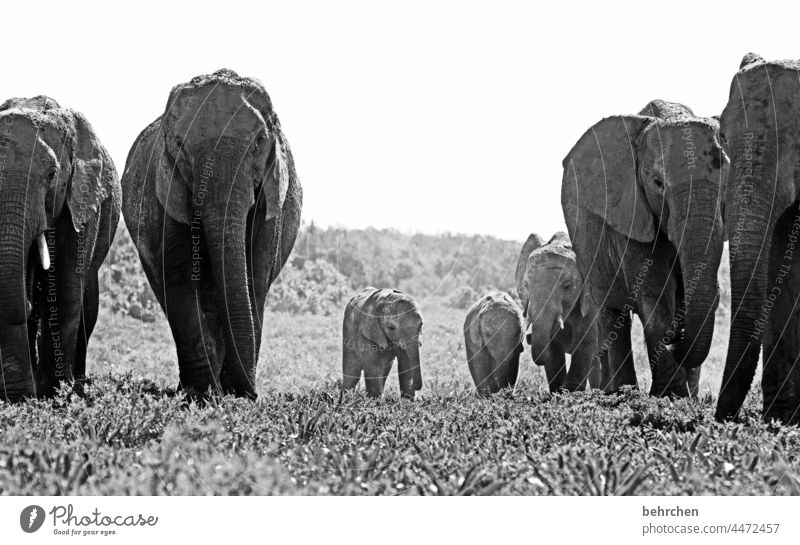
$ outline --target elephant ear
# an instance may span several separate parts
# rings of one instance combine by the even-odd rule
[[[469,313],[465,325],[465,335],[472,347],[482,347],[482,341],[480,331],[480,327],[481,311],[483,307],[482,300],[478,305],[474,306]]]
[[[380,290],[376,290],[366,301],[361,310],[361,316],[359,322],[359,329],[362,335],[380,347],[384,347],[388,346],[388,340],[384,333],[381,325],[382,307],[382,298]]]
[[[756,53],[752,52],[748,52],[748,53],[744,55],[740,63],[740,70],[751,64],[762,62],[764,62],[763,57]]]
[[[515,276],[517,287],[518,295],[521,301],[525,298],[523,291],[523,282],[527,271],[528,259],[530,255],[534,250],[542,245],[541,239],[535,234],[531,233],[525,242],[520,253],[516,267]],[[527,306],[523,303],[523,309]]]
[[[110,194],[112,189],[110,179],[113,175],[113,164],[108,164],[110,160],[98,140],[90,124],[81,113],[72,111],[73,132],[72,137],[72,176],[67,192],[67,203],[70,210],[75,230],[79,232],[83,227],[87,223],[98,214],[102,204]]]
[[[175,163],[163,152],[155,168],[158,170],[155,179],[156,197],[168,215],[174,220],[182,224],[189,225],[191,214],[189,208],[190,199],[189,190],[179,175]]]
[[[656,99],[649,102],[643,109],[638,112],[638,115],[643,116],[654,117],[662,119],[672,119],[690,117],[695,117],[694,112],[687,106],[680,103],[670,102],[660,99]]]
[[[264,183],[265,183],[266,201],[267,202],[266,211],[267,218],[271,218],[276,216],[280,213],[288,193],[290,182],[290,151],[285,137],[280,129],[278,128],[275,135],[275,141],[273,150],[268,159]],[[277,203],[277,209],[270,208]]]
[[[632,239],[642,242],[652,242],[656,233],[655,222],[644,193],[638,182],[637,171],[637,142],[641,133],[654,118],[640,116],[613,116],[602,120],[589,129],[575,145],[563,161],[564,173],[562,184],[562,205],[572,241],[576,239],[576,229],[583,221],[578,215],[583,211],[588,211],[598,216],[617,231]]]

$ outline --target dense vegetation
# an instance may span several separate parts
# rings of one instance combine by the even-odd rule
[[[309,228],[303,232],[295,254],[271,296],[257,380],[260,397],[256,403],[226,398],[197,407],[174,391],[178,373],[169,328],[153,299],[126,234],[122,232],[104,272],[104,306],[90,349],[90,384],[85,398],[0,405],[0,494],[765,494],[800,494],[800,430],[762,424],[758,418],[760,397],[755,387],[741,423],[722,425],[713,422],[713,397],[718,389],[727,335],[727,304],[720,309],[712,354],[704,367],[699,402],[652,399],[636,390],[610,397],[595,393],[552,396],[545,391],[543,373],[525,356],[517,391],[487,400],[475,398],[465,360],[462,330],[464,312],[458,303],[492,285],[511,291],[519,243],[480,237],[405,235],[390,231],[350,231]],[[383,400],[366,400],[362,390],[342,395],[337,388],[341,362],[341,305],[352,292],[368,284],[398,286],[418,297],[425,320],[423,355],[424,388],[415,403],[400,400],[395,375],[390,377]],[[640,388],[649,387],[649,373],[638,328],[635,349]]]

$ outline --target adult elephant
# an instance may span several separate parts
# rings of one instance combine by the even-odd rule
[[[685,372],[701,365],[710,348],[718,299],[717,273],[723,246],[723,229],[719,204],[723,170],[728,161],[719,143],[717,120],[697,117],[684,105],[657,100],[648,104],[638,115],[614,116],[601,120],[585,133],[563,161],[562,207],[580,270],[598,313],[598,352],[609,391],[637,383],[631,349],[631,312],[637,313],[644,327],[649,361],[653,376],[651,394],[681,396],[696,392],[699,370]]]
[[[767,61],[752,53],[745,56],[732,83],[728,102],[721,116],[721,133],[723,144],[731,157],[732,167],[727,181],[724,202],[725,223],[729,238],[731,286],[731,323],[728,349],[716,414],[718,420],[727,420],[737,416],[753,380],[763,340],[763,416],[765,420],[775,419],[788,423],[800,423],[800,365],[796,362],[800,351],[800,323],[798,319],[800,284],[798,237],[800,233],[800,210],[797,205],[800,194],[800,61]]]
[[[165,112],[141,133],[130,150],[123,178],[123,213],[147,277],[168,320],[176,343],[181,387],[192,397],[211,391],[256,398],[255,373],[261,340],[263,312],[267,292],[292,251],[299,227],[302,196],[291,153],[267,92],[260,82],[226,69],[198,77],[171,89]]]
[[[99,302],[97,273],[113,241],[119,219],[121,200],[119,180],[112,160],[97,138],[90,124],[81,113],[62,107],[48,96],[13,98],[0,105],[0,356],[3,362],[0,377],[0,399],[15,401],[30,397],[52,395],[61,383],[76,381],[76,390],[80,393],[85,375],[87,344],[96,322]]]

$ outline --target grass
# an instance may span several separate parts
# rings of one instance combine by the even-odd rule
[[[724,359],[727,319],[720,316],[714,347],[703,373],[700,401],[655,399],[633,390],[614,397],[595,393],[552,396],[546,392],[543,373],[525,353],[517,391],[488,400],[476,399],[465,360],[462,331],[463,312],[429,299],[421,302],[424,318],[423,371],[425,386],[415,402],[400,400],[395,374],[389,379],[383,400],[369,400],[359,391],[342,395],[336,386],[341,372],[341,316],[294,316],[269,312],[258,375],[259,400],[255,403],[225,397],[197,407],[174,393],[178,373],[169,327],[162,318],[147,324],[104,310],[90,346],[90,384],[85,399],[37,401],[14,405],[0,404],[0,494],[342,494],[347,495],[542,494],[800,494],[800,430],[762,424],[758,418],[760,402],[757,386],[747,402],[743,423],[719,425],[713,421],[714,400]],[[639,329],[635,332],[640,385],[646,391],[649,380]]]

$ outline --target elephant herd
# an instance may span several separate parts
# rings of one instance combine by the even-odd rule
[[[603,118],[582,135],[563,160],[561,202],[568,233],[558,233],[545,245],[533,234],[525,242],[516,267],[516,284],[522,308],[506,293],[490,292],[468,310],[464,330],[467,362],[479,394],[486,395],[515,384],[525,338],[534,362],[543,367],[551,390],[578,391],[590,386],[610,393],[637,383],[631,344],[631,320],[634,313],[642,322],[652,380],[651,395],[682,397],[697,395],[701,367],[710,350],[720,295],[717,280],[725,240],[730,244],[731,325],[724,371],[716,411],[718,421],[737,418],[762,355],[763,419],[800,424],[800,270],[792,269],[800,254],[800,61],[767,61],[752,53],[745,56],[731,84],[728,102],[721,115],[702,119],[684,105],[654,99],[637,113]],[[356,368],[345,363],[345,384],[355,385],[348,375]],[[372,344],[368,350],[381,352],[381,346]]]
[[[151,287],[168,320],[176,344],[181,388],[191,397],[215,392],[255,398],[255,369],[259,351],[266,294],[292,251],[299,227],[302,196],[291,153],[268,94],[260,82],[223,69],[172,88],[163,114],[143,130],[131,148],[121,181],[111,159],[84,116],[47,97],[8,100],[0,106],[0,312],[1,399],[12,401],[53,394],[61,383],[71,383],[80,395],[85,380],[86,346],[98,316],[98,270],[111,245],[122,212]]]
[[[696,396],[701,366],[710,350],[719,298],[717,275],[726,239],[730,250],[731,328],[716,417],[728,421],[738,415],[763,355],[763,418],[800,423],[800,271],[792,268],[800,253],[800,61],[769,61],[748,53],[733,79],[727,104],[720,116],[703,119],[681,104],[655,100],[636,113],[603,118],[582,135],[563,160],[561,202],[568,233],[558,233],[545,245],[532,234],[522,248],[515,274],[520,305],[506,293],[492,292],[477,300],[467,313],[464,328],[467,363],[479,394],[486,395],[514,386],[525,342],[535,363],[543,367],[551,390],[578,391],[590,386],[609,393],[637,384],[631,345],[631,319],[635,313],[643,325],[654,395]],[[47,97],[13,98],[0,105],[0,399],[11,401],[52,394],[66,382],[80,395],[85,378],[87,343],[98,317],[98,269],[109,251],[121,213],[138,251],[145,274],[167,318],[176,346],[181,388],[192,398],[217,393],[253,398],[266,295],[290,255],[298,232],[303,198],[290,148],[263,84],[224,69],[172,88],[163,114],[141,132],[131,149],[121,178],[85,116]],[[420,359],[422,316],[413,298],[394,289],[365,288],[346,305],[343,327],[343,388],[355,388],[363,374],[368,395],[379,396],[396,358],[402,396],[410,398],[423,386]]]

